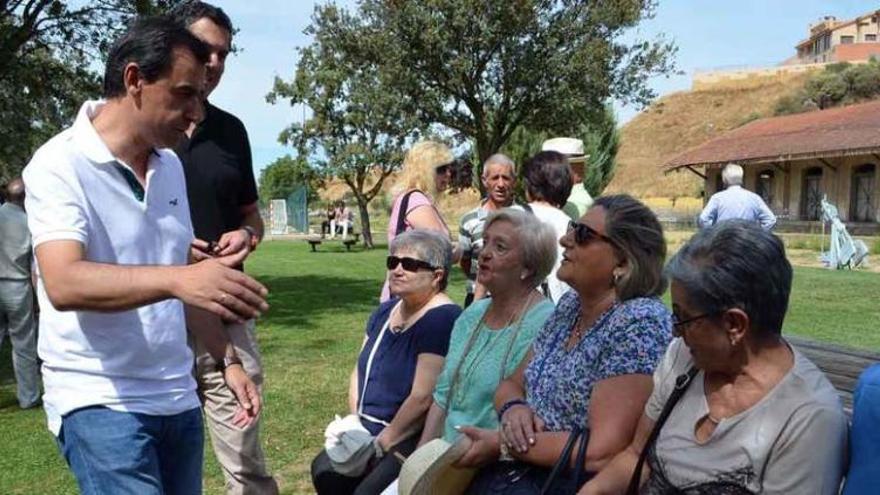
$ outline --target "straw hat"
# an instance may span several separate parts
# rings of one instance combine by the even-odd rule
[[[583,141],[575,138],[561,137],[545,140],[542,146],[542,151],[554,151],[567,156],[569,163],[583,163],[587,159],[587,155],[585,155]]]
[[[453,466],[467,451],[473,442],[465,435],[460,435],[452,445],[441,438],[435,439],[425,444],[410,455],[404,463],[400,472],[398,491],[399,495],[426,495],[433,494],[456,495],[464,493],[477,472],[476,468],[461,468]]]

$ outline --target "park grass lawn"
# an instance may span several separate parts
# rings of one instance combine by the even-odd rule
[[[355,360],[366,319],[376,303],[384,274],[385,247],[347,252],[339,242],[324,242],[317,253],[310,253],[306,242],[273,241],[264,243],[248,263],[248,271],[269,287],[271,309],[258,325],[266,378],[263,440],[270,466],[282,484],[282,493],[311,493],[308,471],[310,461],[323,445],[323,428],[334,414],[345,412],[347,380]],[[880,303],[880,275],[861,272],[836,272],[811,268],[796,268],[790,310],[785,329],[787,333],[880,351]],[[3,494],[48,493],[76,493],[75,483],[47,430],[42,410],[19,411],[16,403],[8,342],[0,352],[0,441],[5,450],[0,457],[0,490]],[[208,445],[206,449],[205,493],[222,493],[223,479]],[[463,277],[456,271],[450,283],[450,296],[459,301],[464,298]]]

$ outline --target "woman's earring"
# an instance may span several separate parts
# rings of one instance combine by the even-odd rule
[[[620,280],[622,276],[621,272],[617,271],[613,271],[613,285],[615,286],[619,285]]]
[[[525,280],[528,276],[528,274],[524,272],[525,273],[521,273],[520,278],[521,280]]]

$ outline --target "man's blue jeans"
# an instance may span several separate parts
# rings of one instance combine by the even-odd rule
[[[183,495],[200,494],[202,489],[202,469],[204,444],[202,414],[199,407],[176,415],[160,416],[114,411],[101,406],[78,409],[64,416],[58,442],[61,450],[78,482],[82,495],[122,494],[169,495],[179,494]]]

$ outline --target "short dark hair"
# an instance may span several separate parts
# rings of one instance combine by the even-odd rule
[[[171,11],[171,15],[186,27],[188,27],[202,18],[206,18],[210,20],[214,23],[228,32],[231,38],[234,32],[234,29],[230,17],[220,8],[210,4],[196,0],[183,3]]]
[[[208,63],[210,53],[207,45],[193,35],[183,26],[167,15],[136,18],[124,34],[112,45],[106,64],[103,85],[103,96],[108,99],[121,96],[125,93],[124,76],[125,67],[130,63],[136,63],[143,78],[148,82],[154,82],[169,72],[173,62],[172,51],[176,48],[184,48],[191,52],[201,64]]]
[[[617,250],[627,261],[630,269],[614,284],[618,298],[623,301],[638,297],[661,296],[665,291],[667,284],[663,271],[667,248],[661,224],[654,213],[645,205],[630,195],[617,195],[601,196],[595,200],[592,207],[603,207],[605,214],[605,234]]]
[[[786,256],[783,242],[776,236],[753,223],[740,220],[728,220],[708,228],[699,230],[676,254],[670,261],[666,269],[668,276],[683,288],[694,308],[702,313],[714,314],[738,307],[750,317],[752,335],[759,341],[778,338],[781,334],[782,327],[788,306],[793,274],[791,265]]]
[[[542,200],[560,208],[565,205],[572,189],[572,178],[567,159],[563,154],[553,151],[541,151],[526,161],[523,167],[523,172],[527,191],[532,200]]]

